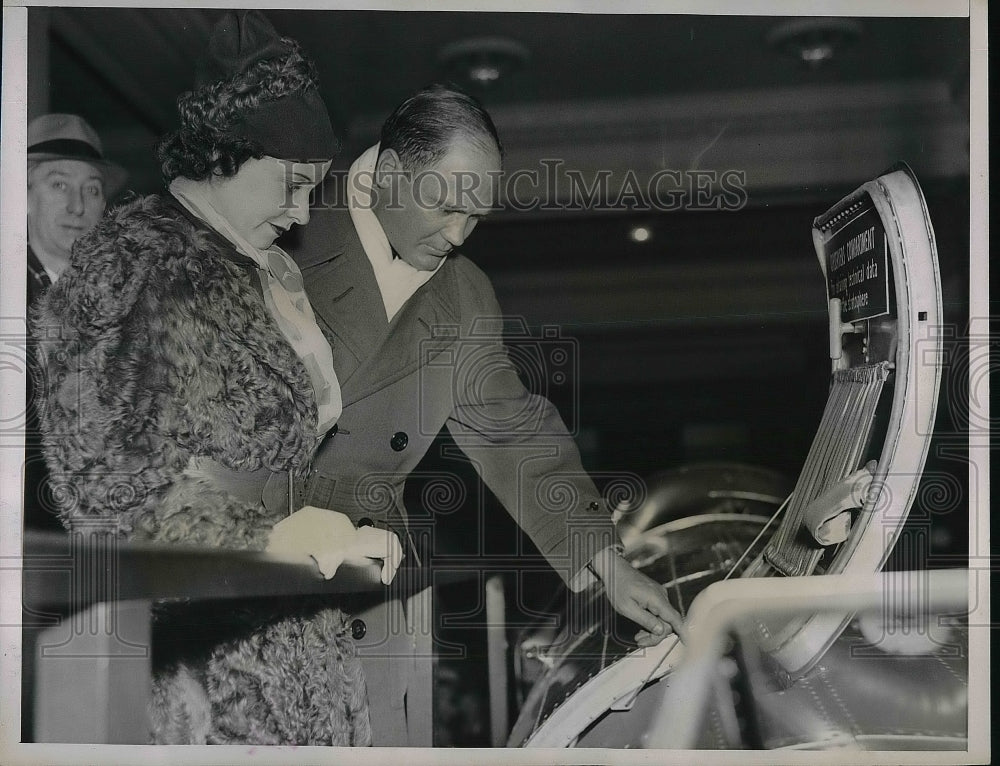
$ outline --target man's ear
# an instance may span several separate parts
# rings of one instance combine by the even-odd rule
[[[383,189],[388,187],[393,177],[399,175],[403,170],[402,162],[397,152],[393,149],[387,149],[380,152],[375,165],[375,173],[374,182],[376,186]]]

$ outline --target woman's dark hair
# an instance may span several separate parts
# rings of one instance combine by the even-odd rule
[[[229,79],[181,94],[177,101],[182,126],[165,136],[155,150],[166,182],[180,176],[194,180],[204,180],[214,175],[233,176],[247,159],[264,157],[265,152],[256,143],[234,133],[232,128],[247,113],[263,103],[276,100],[311,87],[317,87],[318,79],[314,64],[302,56],[298,43],[288,38],[281,40],[292,49],[288,56],[261,60]]]
[[[483,106],[477,99],[453,86],[435,84],[425,88],[399,105],[382,126],[380,141],[380,152],[390,148],[396,151],[407,170],[422,169],[442,158],[453,138],[462,136],[481,143],[485,148],[492,144],[503,157],[503,149],[495,125]]]

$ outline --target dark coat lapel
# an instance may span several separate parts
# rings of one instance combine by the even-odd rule
[[[388,325],[371,268],[361,249],[361,245],[347,211],[342,209],[315,211],[309,224],[299,231],[298,241],[287,248],[302,271],[305,288],[315,315],[331,343],[336,371],[343,389],[365,363],[372,350],[382,344],[388,331]]]
[[[348,211],[339,209],[314,212],[312,221],[303,229],[299,244],[289,249],[303,273],[306,290],[315,313],[331,335],[335,367],[339,376],[345,407],[415,372],[422,359],[427,361],[455,342],[455,333],[441,337],[440,327],[457,327],[459,290],[454,270],[447,264],[412,296],[389,324],[386,319],[383,301],[370,263],[363,249]]]
[[[425,364],[456,342],[459,317],[456,309],[458,293],[454,271],[446,265],[407,301],[388,326],[388,332],[344,389],[343,394],[345,406],[374,393],[415,372],[421,364]],[[385,316],[381,295],[377,293],[378,307]]]

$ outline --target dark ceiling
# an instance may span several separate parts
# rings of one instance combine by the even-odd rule
[[[832,59],[814,68],[781,53],[767,38],[777,27],[795,20],[779,17],[515,13],[407,12],[273,10],[266,12],[280,32],[298,39],[317,64],[325,97],[351,154],[372,142],[382,119],[399,101],[419,87],[448,75],[437,60],[443,46],[471,38],[504,38],[523,45],[529,56],[525,64],[481,93],[516,161],[530,164],[542,152],[561,151],[571,165],[578,139],[599,136],[604,154],[613,143],[614,158],[640,171],[658,161],[686,165],[727,128],[714,153],[731,167],[752,166],[754,154],[769,168],[756,184],[773,192],[796,184],[795,157],[783,159],[789,129],[811,127],[807,153],[841,148],[823,132],[834,128],[856,146],[858,130],[871,130],[871,140],[909,158],[918,150],[931,155],[921,176],[952,176],[965,157],[951,157],[952,128],[967,129],[968,20],[960,18],[870,18],[847,20],[858,30],[857,40],[838,46]],[[175,124],[174,98],[192,82],[195,64],[220,9],[55,8],[30,10],[50,31],[48,109],[82,113],[104,133],[110,150],[126,155],[141,189],[157,183],[149,150],[156,137]],[[811,156],[812,172],[839,157]],[[774,144],[774,158],[756,147]],[[853,172],[846,172],[843,183],[853,183]]]
[[[323,11],[271,10],[267,14],[282,33],[298,39],[318,65],[325,96],[344,127],[357,115],[382,115],[415,89],[444,75],[436,56],[445,45],[468,38],[505,37],[525,45],[530,57],[526,65],[485,92],[487,105],[588,100],[615,100],[666,94],[917,79],[961,79],[968,60],[968,22],[964,19],[918,18],[869,18],[858,21],[862,36],[827,65],[811,68],[780,54],[767,40],[768,33],[786,20],[780,17],[521,13]],[[195,62],[204,45],[212,22],[223,12],[215,9],[167,9],[89,8],[54,10],[56,36],[68,44],[67,56],[88,37],[119,62],[119,76],[145,92],[144,103],[134,105],[155,127],[162,118],[171,119],[173,98],[192,80]],[[89,89],[81,89],[63,67],[53,66],[53,97],[83,111],[94,110]],[[96,110],[95,120],[109,126],[124,115],[119,111]]]

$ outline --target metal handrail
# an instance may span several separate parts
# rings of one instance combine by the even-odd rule
[[[836,575],[769,578],[764,588],[760,579],[727,580],[711,584],[692,603],[687,622],[689,632],[684,660],[676,669],[664,689],[655,720],[663,723],[653,726],[646,748],[689,749],[695,745],[708,701],[717,664],[725,649],[729,633],[743,620],[806,611],[856,612],[875,609],[890,604],[894,607],[918,606],[936,612],[968,609],[969,573],[966,569],[928,571],[892,572],[875,575]],[[900,598],[899,594],[918,595],[910,598]]]

